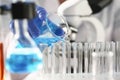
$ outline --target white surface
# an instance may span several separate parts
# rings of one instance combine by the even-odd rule
[[[34,73],[30,75],[23,80],[120,80],[120,73],[117,73],[113,75],[105,74],[93,76],[92,74],[44,74],[38,73]]]

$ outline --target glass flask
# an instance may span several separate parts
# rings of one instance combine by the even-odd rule
[[[35,39],[34,38],[35,42],[40,43],[42,43],[50,45],[53,43],[59,42],[60,41],[64,41],[65,39],[68,35],[68,29],[69,31],[68,27],[67,22],[65,22],[64,18],[54,13],[51,13],[47,15],[46,22],[45,23],[47,28],[44,34],[40,35],[36,38]]]
[[[40,70],[42,66],[42,54],[37,46],[33,40],[30,36],[28,32],[28,20],[24,19],[19,20],[15,19],[14,22],[15,33],[17,33],[14,36],[12,41],[11,41],[7,51],[6,65],[6,69],[12,73],[27,73],[35,71]],[[21,23],[23,24],[20,24]]]
[[[55,19],[51,19],[51,15],[49,15],[45,9],[41,7],[37,6],[36,5],[36,10],[37,16],[34,18],[28,21],[28,26],[29,24],[28,31],[30,35],[34,40],[37,44],[37,45],[46,44],[51,45],[51,44],[59,41],[63,39],[65,35],[65,32],[62,26],[61,28],[62,25],[59,24],[58,26],[57,23],[53,20]],[[60,20],[58,21],[63,23],[66,28],[67,26],[67,25],[65,21],[66,20],[63,20],[60,16],[56,16],[53,18],[58,19]],[[10,28],[15,35],[14,25],[14,22],[13,20],[10,24]],[[21,22],[20,24],[22,24]]]

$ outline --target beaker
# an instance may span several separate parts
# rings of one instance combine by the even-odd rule
[[[51,13],[50,15],[49,13],[46,19],[46,23],[47,29],[45,33],[41,35],[37,38],[34,40],[37,42],[42,44],[42,43],[50,45],[53,43],[55,43],[61,41],[66,39],[64,38],[67,38],[69,34],[69,28],[67,23],[64,18],[54,13]]]

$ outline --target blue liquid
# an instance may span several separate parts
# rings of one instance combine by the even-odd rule
[[[56,43],[57,42],[60,41],[60,38],[55,38],[54,36],[53,38],[48,38],[46,37],[46,38],[41,38],[41,37],[39,38],[39,37],[35,39],[35,42],[37,42],[37,44],[43,43],[42,44],[48,44],[49,46],[52,45],[52,43]],[[62,40],[62,39],[61,40]]]
[[[64,30],[59,26],[58,26],[54,23],[48,19],[47,20],[48,26],[51,32],[55,34],[57,36],[64,36],[65,34]]]
[[[23,54],[14,54],[14,53],[9,56],[11,57],[6,60],[6,66],[7,70],[11,71],[9,72],[18,73],[25,73],[28,72],[26,73],[31,72],[38,70],[40,64],[41,66],[42,62],[42,58],[41,60],[35,53],[25,55]]]

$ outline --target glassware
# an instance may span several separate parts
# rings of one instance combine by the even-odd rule
[[[48,60],[50,56],[51,57],[51,61],[49,59],[47,63],[44,64],[48,65],[47,64],[51,64],[51,67],[48,68],[51,68],[51,72],[53,68],[53,62],[54,64],[57,68],[57,73],[87,73],[87,74],[89,73],[95,75],[101,74],[105,73],[112,74],[116,71],[116,66],[115,55],[116,57],[115,48],[115,43],[113,42],[105,42],[89,43],[79,43],[75,42],[71,43],[67,42],[59,42],[61,43],[57,43],[53,45],[54,46],[50,48],[50,47],[44,52],[43,53],[47,54],[45,58],[44,56],[45,60],[47,58]],[[48,54],[49,56],[47,56]],[[48,62],[50,61],[50,63]],[[50,71],[49,73],[51,73]]]
[[[48,14],[46,19],[46,23],[45,21],[44,23],[46,27],[46,29],[44,33],[40,35],[36,38],[34,39],[35,41],[36,42],[40,44],[45,44],[52,45],[50,44],[55,43],[65,39],[66,37],[67,35],[68,37],[68,26],[63,17],[60,16],[54,13],[52,14]]]
[[[44,8],[37,6],[36,5],[36,10],[37,16],[34,18],[28,21],[28,26],[29,24],[28,31],[30,35],[34,40],[39,47],[41,47],[44,45],[41,46],[41,44],[45,44],[50,45],[53,43],[54,43],[63,39],[65,35],[65,31],[61,28],[63,28],[64,25],[64,27],[68,27],[67,23],[65,21],[62,17],[59,16],[54,14],[55,15],[51,14],[53,15],[48,14],[46,10]],[[13,23],[14,25],[14,21],[12,21],[10,25],[10,27],[13,33],[15,34],[14,28]],[[60,21],[55,21],[55,19],[59,20]],[[58,23],[62,23],[60,24],[58,26]],[[51,18],[52,15],[52,20]],[[21,22],[20,24],[22,24]]]
[[[3,45],[4,44],[0,43],[0,80],[3,80],[4,78],[4,58],[3,49]]]
[[[116,72],[120,72],[120,61],[119,63],[120,59],[119,56],[120,58],[120,42],[118,41],[117,41],[115,46],[116,58],[115,57],[116,61]]]
[[[118,80],[119,78],[120,73],[119,72],[119,52],[119,42],[117,42],[117,44],[114,42],[106,42],[88,43],[82,43],[72,42],[74,43],[66,42],[60,42],[55,44],[51,47],[45,49],[47,50],[43,51],[44,52],[42,53],[47,55],[43,58],[46,60],[46,63],[42,63],[46,65],[44,65],[45,74],[44,72],[41,76],[40,74],[39,76],[40,72],[34,74],[34,73],[29,75],[24,79],[26,80],[32,80],[32,76],[36,77],[36,79],[49,80],[76,80],[80,79],[87,80],[107,80],[105,79],[112,80]],[[117,68],[117,73],[116,71]],[[49,79],[48,77],[49,75]]]
[[[28,31],[27,33],[28,25],[28,21],[25,19],[21,20],[14,20],[15,31],[16,33],[13,39],[13,41],[11,41],[9,47],[7,51],[6,65],[6,69],[13,73],[27,73],[35,71],[40,69],[42,65],[42,55],[35,43],[29,35]],[[22,22],[24,24],[19,24]]]

